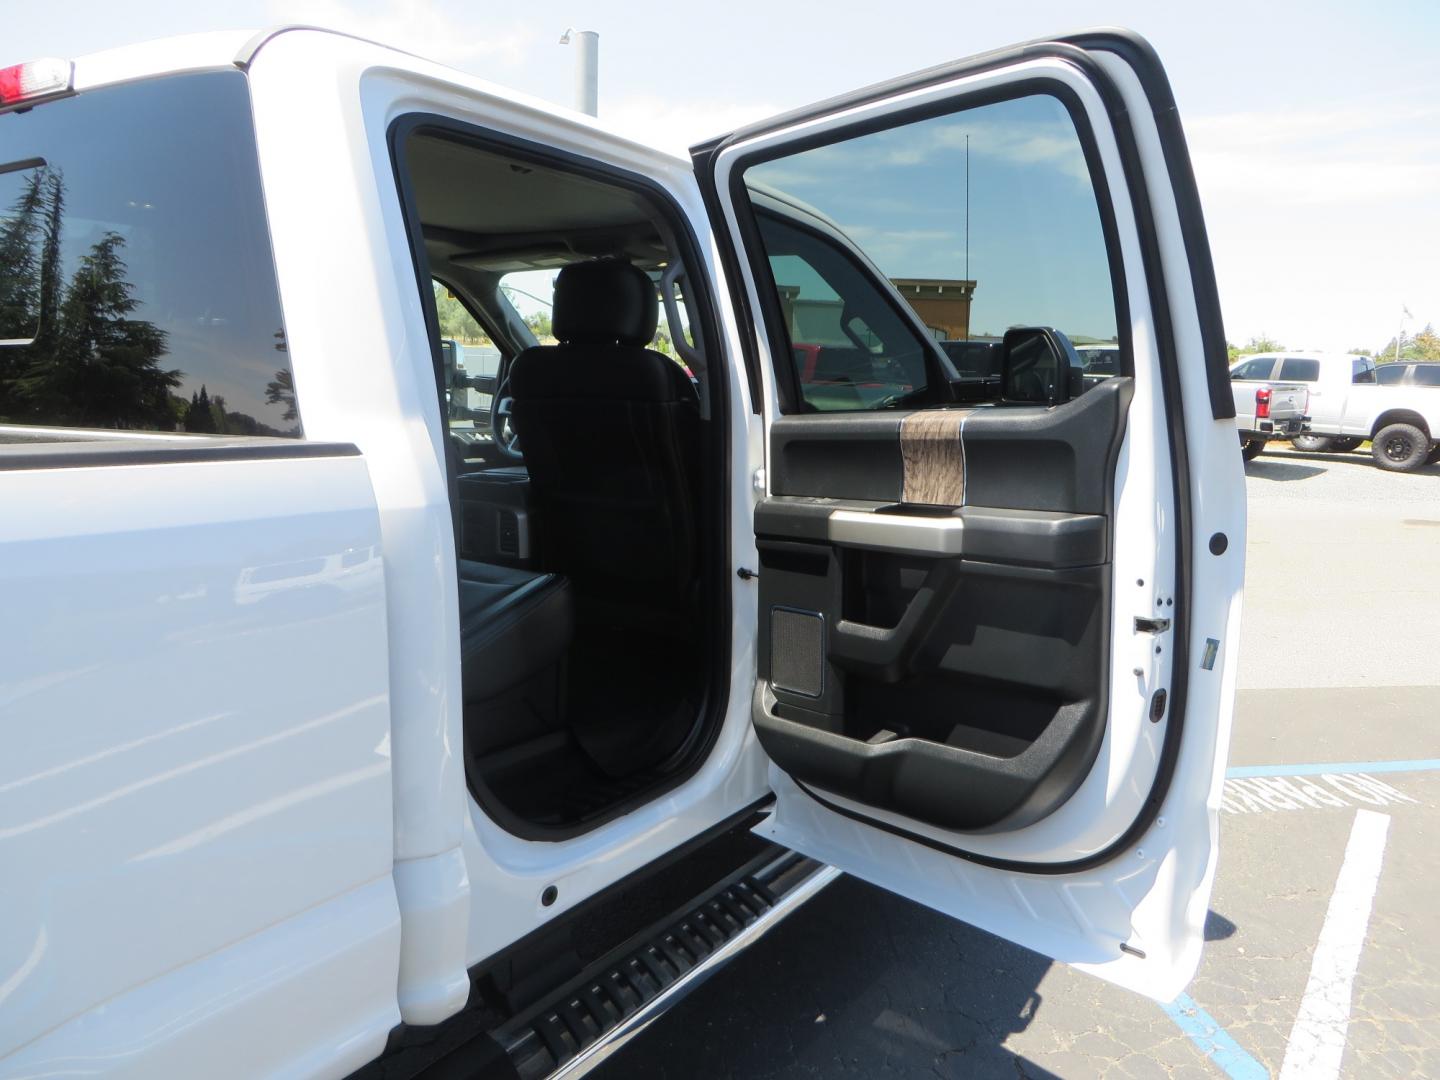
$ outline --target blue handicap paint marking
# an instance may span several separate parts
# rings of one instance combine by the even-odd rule
[[[1272,777],[1374,773],[1416,772],[1440,770],[1440,759],[1410,759],[1385,761],[1237,766],[1227,769],[1226,779]]]
[[[1214,1018],[1186,994],[1181,993],[1172,1003],[1162,1005],[1167,1014],[1203,1054],[1232,1080],[1268,1080],[1270,1075],[1267,1069],[1235,1041]]]

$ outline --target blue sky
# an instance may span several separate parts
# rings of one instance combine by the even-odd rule
[[[891,76],[1013,42],[1089,25],[1127,25],[1151,38],[1168,67],[1192,148],[1214,250],[1228,334],[1237,343],[1263,331],[1295,347],[1376,347],[1395,333],[1406,304],[1419,324],[1440,319],[1440,3],[1269,3],[1022,2],[982,6],[945,0],[915,0],[903,5],[833,1],[823,5],[732,0],[724,5],[680,5],[650,0],[583,4],[530,0],[523,4],[446,0],[233,0],[222,5],[136,0],[121,4],[51,0],[44,4],[7,4],[0,63],[42,55],[71,55],[167,34],[292,22],[319,23],[374,37],[555,101],[570,101],[573,53],[557,40],[567,25],[601,32],[601,117],[673,149],[747,121]]]
[[[1116,312],[1096,199],[1073,122],[1057,98],[1032,96],[936,117],[753,166],[746,176],[786,191],[835,220],[890,278],[964,279],[967,273],[977,282],[969,323],[973,335],[998,335],[1014,325],[1050,325],[1075,336],[1114,341]],[[967,257],[966,167],[967,138],[970,151],[970,196]]]

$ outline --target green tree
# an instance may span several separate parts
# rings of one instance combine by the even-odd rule
[[[42,190],[43,170],[36,169],[8,210],[0,218],[0,339],[26,339],[33,335],[39,322],[40,294],[40,243],[43,233],[44,194]]]
[[[138,305],[121,254],[125,241],[117,232],[107,232],[82,258],[59,307],[55,341],[46,341],[48,347],[29,349],[25,368],[15,381],[15,391],[28,413],[53,424],[87,427],[148,428],[165,427],[172,416],[168,392],[180,383],[180,371],[161,369],[160,361],[167,351],[167,334],[148,321],[129,318]]]
[[[547,311],[537,311],[525,317],[524,321],[536,338],[541,341],[553,338],[551,314]]]
[[[457,297],[439,282],[432,282],[441,338],[459,340],[465,344],[491,344],[490,338]]]
[[[1246,344],[1234,352],[1231,357],[1232,360],[1245,355],[1282,351],[1287,348],[1277,340],[1269,338],[1267,334],[1263,334],[1252,336]]]
[[[185,431],[193,433],[214,434],[218,429],[212,409],[212,404],[206,387],[203,383],[201,389],[192,395],[191,402],[185,416],[183,426]]]
[[[1424,328],[1414,335],[1409,335],[1402,332],[1399,336],[1397,350],[1397,339],[1393,337],[1372,354],[1377,362],[1381,363],[1397,361],[1440,361],[1440,335],[1436,331],[1433,324],[1427,323]]]
[[[1440,336],[1432,324],[1427,323],[1423,330],[1416,334],[1412,340],[1412,352],[1415,359],[1425,361],[1440,361]]]
[[[286,368],[275,371],[275,378],[266,384],[266,401],[270,404],[280,404],[285,407],[281,418],[287,422],[294,422],[298,417],[298,412],[292,372]]]
[[[0,338],[34,339],[28,350],[0,349],[0,418],[25,420],[27,407],[18,385],[28,356],[54,347],[57,337],[57,314],[60,296],[60,223],[63,206],[63,190],[58,171],[43,167],[35,170],[0,222]]]

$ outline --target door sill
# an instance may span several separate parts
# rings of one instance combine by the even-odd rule
[[[591,967],[584,975],[491,1035],[504,1049],[519,1074],[569,1080],[588,1074],[720,969],[839,876],[841,871],[788,851],[757,870],[711,891],[695,905],[667,917]]]

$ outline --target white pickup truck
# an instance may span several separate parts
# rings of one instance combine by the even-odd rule
[[[1383,469],[1408,472],[1440,460],[1440,393],[1425,385],[1378,385],[1374,360],[1359,355],[1304,352],[1275,352],[1241,358],[1231,369],[1237,402],[1244,395],[1278,384],[1303,386],[1308,392],[1308,431],[1294,440],[1298,449],[1313,451],[1348,451],[1371,439],[1373,461]]]
[[[616,136],[594,121],[427,61],[341,34],[298,28],[191,37],[0,70],[0,781],[0,1077],[514,1076],[579,1075],[843,870],[1153,998],[1171,999],[1196,971],[1213,872],[1239,632],[1246,508],[1213,272],[1189,159],[1164,71],[1145,42],[1110,30],[1030,43],[868,88],[707,141],[684,160]],[[937,336],[888,278],[963,279],[957,245],[925,243],[953,222],[964,135],[995,180],[976,311],[1005,325],[1003,398],[965,406]],[[457,295],[501,353],[489,452],[449,434],[436,284]],[[507,274],[539,272],[553,294],[553,345],[539,345],[501,287]],[[1113,376],[1076,386],[1051,346],[1066,334],[1119,342]],[[660,323],[685,365],[652,348]]]
[[[1305,413],[1308,397],[1307,389],[1300,384],[1266,383],[1257,386],[1245,381],[1232,381],[1232,394],[1243,459],[1252,460],[1262,452],[1268,442],[1302,437],[1308,426],[1309,417]]]

